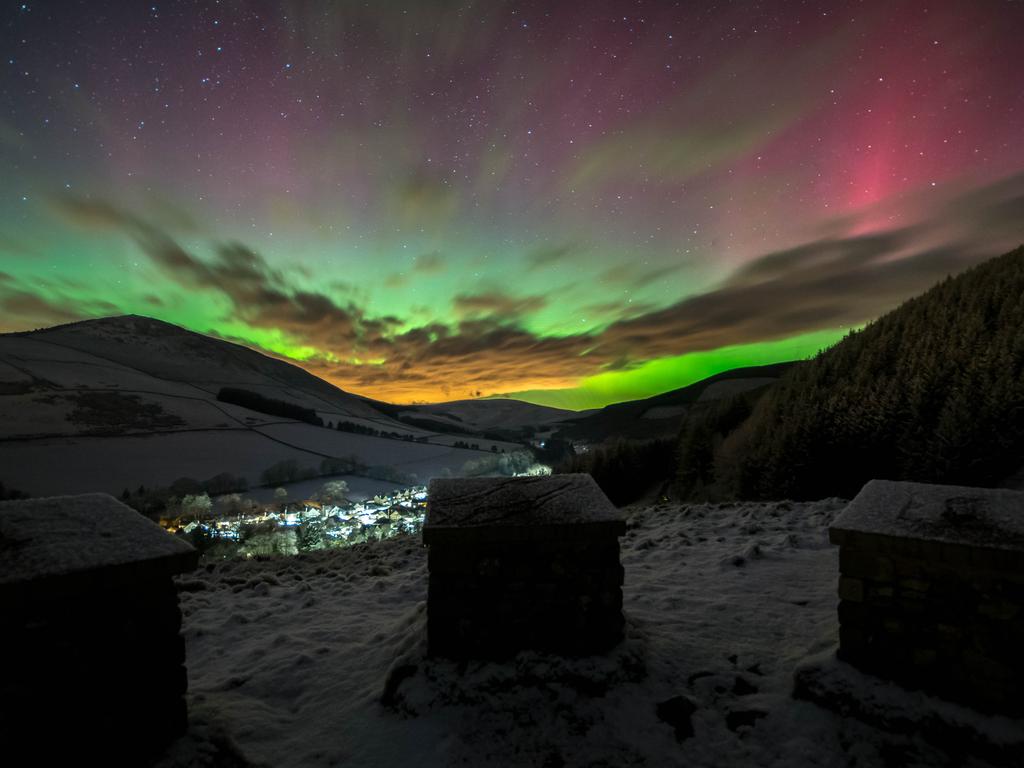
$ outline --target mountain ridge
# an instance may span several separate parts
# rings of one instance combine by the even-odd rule
[[[457,473],[467,464],[498,452],[519,450],[519,444],[484,438],[460,442],[452,436],[401,423],[376,409],[372,402],[337,387],[292,364],[231,342],[196,333],[158,319],[135,315],[96,319],[39,330],[0,335],[0,483],[34,495],[102,491],[118,494],[125,488],[170,486],[180,479],[230,475],[241,483],[256,484],[274,466],[290,462],[301,475],[315,476],[338,471],[334,467],[366,466],[376,478],[418,483],[441,472]],[[315,411],[327,426],[346,424],[350,430],[330,429],[252,410],[216,399],[222,388],[234,386]]]

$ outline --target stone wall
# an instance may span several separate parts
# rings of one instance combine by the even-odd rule
[[[859,668],[982,710],[1024,716],[1024,699],[1019,695],[1024,681],[1024,492],[871,481],[830,528],[830,539],[840,546],[839,613],[840,629],[840,657]]]
[[[624,532],[624,522],[587,474],[534,478],[497,478],[433,481],[430,490],[424,540],[429,546],[428,638],[430,654],[462,658],[503,658],[525,648],[577,655],[604,652],[623,637],[622,598],[623,570],[619,561],[619,538]]]
[[[5,674],[0,677],[0,737],[7,743],[22,743],[39,764],[71,755],[84,763],[136,765],[158,753],[186,729],[186,691],[185,644],[180,632],[182,619],[172,574],[195,567],[196,555],[193,549],[110,497],[98,494],[0,504],[0,601],[4,623],[0,638],[0,655],[5,661]]]

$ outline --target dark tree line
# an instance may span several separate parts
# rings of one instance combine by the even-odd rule
[[[288,459],[277,462],[263,471],[260,479],[262,484],[266,486],[282,485],[288,483],[312,479],[318,477],[345,474],[359,474],[367,471],[367,465],[360,460],[356,455],[344,457],[323,458],[318,467],[308,466],[300,466],[295,459]]]
[[[676,493],[685,498],[703,500],[716,497],[716,457],[726,439],[749,418],[756,404],[765,393],[764,389],[744,393],[715,403],[708,408],[696,413],[685,422],[679,436],[674,482]]]
[[[868,479],[883,478],[984,486],[996,485],[1024,466],[1024,247],[946,280],[784,376],[756,407],[748,420],[723,444],[716,457],[716,479],[733,495],[745,498],[818,498],[829,495],[852,496]]]
[[[370,436],[424,443],[428,441],[428,435],[415,436],[408,433],[400,433],[396,431],[386,431],[355,422],[347,421],[338,421],[336,429],[340,431]]]
[[[1024,247],[945,280],[807,362],[794,366],[769,390],[747,393],[691,413],[676,441],[620,442],[600,446],[561,465],[560,471],[589,471],[616,504],[635,500],[655,483],[671,479],[675,494],[686,499],[812,499],[833,496],[853,497],[869,479],[880,478],[981,486],[998,485],[1024,469]]]
[[[239,388],[226,387],[220,389],[217,395],[217,400],[241,406],[265,414],[298,420],[317,426],[324,426],[324,422],[313,409],[307,408],[294,403],[267,397],[256,392]]]
[[[29,498],[29,495],[16,489],[4,487],[4,483],[0,482],[0,501],[5,500],[20,500]]]
[[[249,487],[248,481],[243,477],[224,472],[203,481],[188,477],[180,477],[168,486],[147,488],[144,484],[133,490],[126,488],[121,493],[120,499],[142,514],[155,519],[159,518],[166,510],[171,500],[190,495],[205,493],[212,497],[219,495],[246,491]]]
[[[670,438],[647,441],[619,440],[608,444],[595,446],[585,453],[571,455],[556,468],[559,473],[580,472],[590,474],[612,502],[618,506],[637,500],[655,484],[669,477],[675,465],[675,441]]]

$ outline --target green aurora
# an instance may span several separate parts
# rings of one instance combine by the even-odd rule
[[[201,11],[141,4],[113,15],[15,4],[4,10],[0,105],[0,331],[16,331],[114,314],[146,314],[288,359],[347,390],[380,400],[409,403],[501,395],[577,410],[657,394],[732,368],[806,358],[943,278],[1024,241],[1024,103],[1015,66],[1013,25],[980,24],[996,6],[989,1],[934,10],[923,23],[912,4],[870,4],[851,14],[820,14],[812,6],[784,17],[738,4],[712,12],[655,6],[625,16],[617,3],[551,7],[543,3],[240,4]],[[973,105],[975,93],[987,94],[983,116]]]

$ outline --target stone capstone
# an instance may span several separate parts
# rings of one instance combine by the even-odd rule
[[[601,653],[622,639],[622,586],[624,575],[619,559],[619,537],[625,533],[625,522],[588,474],[514,478],[443,479],[431,481],[423,539],[429,547],[428,642],[431,654],[456,657],[501,658],[527,648],[573,654]]]
[[[187,681],[184,641],[180,633],[182,620],[173,575],[195,568],[199,555],[189,546],[107,494],[90,494],[0,503],[0,607],[4,620],[0,651],[8,666],[0,681],[0,737],[7,743],[31,744],[32,754],[41,763],[72,753],[78,761],[112,765],[139,765],[185,730]]]
[[[830,527],[830,541],[840,546],[839,608],[840,636],[839,657],[859,668],[976,708],[1017,716],[1024,715],[1024,701],[1017,692],[1024,683],[1024,517],[1024,492],[876,480],[869,482]]]

